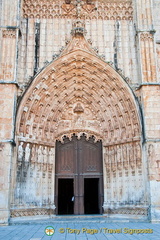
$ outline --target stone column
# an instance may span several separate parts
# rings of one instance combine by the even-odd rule
[[[158,83],[158,68],[156,64],[156,60],[155,31],[153,23],[153,19],[154,13],[152,13],[153,8],[152,4],[153,4],[152,0],[134,0],[136,29],[137,43],[137,50],[139,49],[138,55],[140,68],[139,69],[139,85],[138,94],[141,98],[141,104],[143,109],[145,129],[145,140],[143,149],[143,155],[148,159],[142,163],[145,165],[148,163],[149,172],[148,173],[148,178],[150,187],[149,191],[150,191],[151,217],[151,221],[158,221],[160,218],[160,196],[159,192],[160,184],[160,176],[159,171],[160,167],[158,163],[160,156],[160,133],[159,129],[160,125],[160,93],[160,83]]]
[[[19,24],[18,20],[19,4],[19,0],[1,0],[0,17],[0,50],[1,54],[0,65],[0,110],[1,114],[0,121],[0,161],[1,159],[0,169],[0,224],[8,224],[8,220],[10,216],[10,181],[11,183],[10,175],[12,160],[14,140],[14,134],[15,116],[16,110],[15,110],[17,91],[16,72],[17,54],[18,46]]]

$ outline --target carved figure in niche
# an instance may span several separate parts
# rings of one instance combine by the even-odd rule
[[[42,127],[39,127],[39,137],[42,137]]]
[[[78,127],[82,127],[84,124],[83,118],[80,116],[79,115],[76,119],[75,126]]]
[[[46,165],[48,156],[47,148],[46,146],[43,151],[43,163],[45,163]]]
[[[141,148],[140,143],[136,142],[135,147],[135,153],[136,161],[141,161]]]
[[[114,135],[114,131],[112,129],[110,132],[110,138],[113,139]]]
[[[120,117],[119,115],[119,120],[121,128],[124,128],[125,126],[124,120],[122,114]]]
[[[139,135],[140,131],[139,133],[139,127],[137,122],[135,125],[134,123],[134,135],[135,137]]]
[[[127,99],[128,104],[131,111],[133,108],[134,108],[132,103],[130,99]]]
[[[26,128],[26,134],[29,134],[30,132],[30,125],[27,125]]]
[[[49,139],[49,129],[47,128],[45,128],[44,134],[46,139]]]
[[[31,158],[31,162],[36,162],[36,149],[34,145],[32,148]]]
[[[25,150],[25,162],[29,162],[30,160],[30,154],[31,152],[29,143],[27,143]]]
[[[44,115],[42,115],[41,118],[40,123],[43,124],[44,124],[45,120],[46,120],[46,116]]]
[[[31,121],[32,121],[34,117],[34,113],[32,112],[31,111],[28,117],[28,120]]]
[[[154,146],[151,144],[149,144],[148,151],[148,156],[152,158],[154,153]]]
[[[33,127],[33,131],[32,129],[33,133],[33,138],[36,139],[37,131],[37,129],[35,125]]]
[[[130,125],[130,119],[128,111],[126,111],[125,114],[126,121],[127,125]]]
[[[121,146],[117,146],[117,162],[121,162]]]
[[[132,144],[129,144],[127,148],[128,152],[128,158],[130,162],[133,161],[134,161],[134,157],[133,152]]]
[[[110,154],[110,159],[112,167],[112,170],[115,170],[116,169],[115,156],[115,151],[113,147],[111,150],[110,148],[109,156]]]
[[[23,160],[24,150],[22,146],[23,146],[23,142],[21,142],[18,148],[18,161],[22,161]]]
[[[121,135],[121,139],[125,139],[126,137],[126,128],[124,126],[122,129]]]
[[[40,145],[37,152],[38,154],[38,163],[42,163],[43,161],[42,147]]]
[[[128,131],[126,132],[128,132],[127,137],[132,138],[132,126],[130,125],[127,126]]]
[[[106,168],[108,169],[110,165],[110,161],[109,156],[110,158],[108,149],[106,149],[106,153],[104,155],[104,163]]]
[[[137,122],[136,113],[137,112],[133,111],[132,110],[131,115],[133,123],[134,124],[138,123]]]
[[[113,116],[114,122],[114,126],[116,130],[119,126],[118,123],[116,116]]]
[[[118,115],[121,116],[121,112],[119,106],[117,104],[115,105]]]
[[[125,168],[127,169],[128,168],[128,164],[127,153],[127,149],[126,145],[123,145],[122,149],[123,153],[123,163]]]
[[[118,138],[119,136],[119,128],[118,128],[114,130],[115,134],[115,137]]]
[[[36,115],[35,118],[34,122],[37,123],[39,122],[39,115]],[[37,110],[37,112],[38,112],[38,111]]]
[[[111,120],[108,120],[108,124],[110,132],[112,130],[113,130],[111,122]]]

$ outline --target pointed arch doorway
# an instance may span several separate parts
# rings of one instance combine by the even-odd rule
[[[55,178],[56,176],[55,192],[56,214],[102,214],[103,196],[103,177],[102,154],[102,141],[94,142],[94,137],[92,137],[87,140],[84,134],[79,140],[76,135],[72,137],[71,142],[68,137],[64,139],[64,143],[56,141],[56,167]]]

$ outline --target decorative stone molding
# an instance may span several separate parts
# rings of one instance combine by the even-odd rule
[[[81,2],[83,2],[82,9],[82,17],[80,18],[87,19],[94,19],[115,20],[132,20],[133,16],[133,12],[132,3],[131,1],[121,1],[118,0],[114,1],[95,1],[92,3],[84,1]],[[66,4],[65,1],[41,0],[34,1],[32,0],[24,0],[23,5],[23,14],[24,18],[60,18],[58,17],[63,18],[68,18],[75,19],[77,15],[76,6],[75,1],[68,1]]]
[[[45,215],[52,215],[54,214],[54,210],[52,209],[34,208],[32,209],[12,209],[11,212],[11,218],[22,217],[34,216]]]
[[[6,29],[8,30],[3,30],[2,33],[3,38],[16,38],[16,31],[11,29]]]
[[[106,209],[105,213],[108,214],[117,214],[128,215],[132,215],[141,216],[139,215],[147,216],[148,214],[148,209],[139,207],[137,208],[132,207],[134,208],[129,208],[125,207],[127,208],[113,209]]]
[[[146,33],[148,32],[144,33],[141,33],[140,36],[140,40],[144,41],[148,40],[146,41],[150,40],[153,41],[154,37],[154,35],[150,33]]]

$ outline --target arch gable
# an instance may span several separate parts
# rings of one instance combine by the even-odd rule
[[[17,136],[38,141],[48,142],[72,131],[77,133],[86,130],[86,132],[95,132],[107,143],[123,141],[130,141],[140,139],[141,133],[140,120],[137,106],[133,95],[127,84],[117,72],[108,64],[103,61],[87,50],[83,50],[78,48],[75,49],[71,51],[67,50],[56,60],[44,69],[33,81],[24,96],[19,107],[17,117]]]

